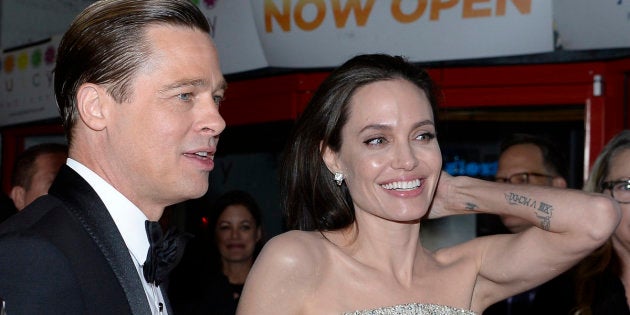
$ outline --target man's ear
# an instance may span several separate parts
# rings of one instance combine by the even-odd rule
[[[552,186],[554,187],[563,188],[567,188],[567,183],[565,179],[561,176],[554,176],[552,180]]]
[[[80,119],[91,129],[99,131],[104,129],[106,125],[106,117],[108,102],[109,101],[108,96],[104,88],[98,85],[90,83],[84,83],[79,88],[77,92],[77,108]]]
[[[340,172],[341,172],[341,168],[338,160],[337,153],[332,150],[327,146],[324,147],[322,142],[320,142],[320,151],[324,162],[331,173]]]
[[[9,196],[13,201],[15,207],[19,210],[23,209],[26,205],[25,204],[25,199],[26,191],[23,187],[19,186],[14,186],[11,190]]]

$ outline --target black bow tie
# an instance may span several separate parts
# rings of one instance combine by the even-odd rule
[[[146,260],[143,266],[143,273],[145,278],[148,283],[152,283],[158,286],[167,279],[169,273],[178,264],[182,257],[186,244],[193,235],[186,233],[178,233],[173,226],[164,235],[160,223],[146,220],[145,226],[150,246],[148,251]]]

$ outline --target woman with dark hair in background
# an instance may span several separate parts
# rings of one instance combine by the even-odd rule
[[[613,197],[621,206],[621,221],[611,238],[601,247],[595,251],[576,266],[576,285],[577,315],[618,314],[630,314],[629,302],[630,292],[630,130],[624,130],[611,139],[596,159],[584,188],[585,191],[604,193]]]
[[[245,280],[262,245],[263,236],[261,210],[253,197],[245,191],[235,190],[221,195],[215,202],[209,215],[208,224],[212,257],[209,279],[196,312],[198,314],[229,315],[235,314],[237,306]]]
[[[301,231],[290,231],[273,238],[264,248],[250,272],[238,308],[238,315],[293,314],[479,314],[490,304],[536,286],[558,275],[605,242],[619,221],[618,207],[609,196],[551,187],[502,184],[463,176],[453,177],[442,171],[442,158],[436,135],[435,110],[438,98],[431,79],[426,72],[400,57],[384,55],[361,55],[350,60],[337,69],[323,82],[298,120],[284,157],[281,180],[289,227]],[[510,214],[523,218],[535,226],[520,233],[480,237],[464,243],[432,252],[423,247],[420,237],[422,219],[474,213]]]

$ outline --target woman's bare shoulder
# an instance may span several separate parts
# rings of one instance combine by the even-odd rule
[[[255,261],[246,281],[244,290],[238,305],[238,314],[266,314],[291,313],[295,314],[302,313],[302,306],[308,302],[307,298],[317,291],[319,278],[317,274],[319,264],[325,264],[322,257],[326,254],[322,253],[324,237],[316,232],[291,231],[276,236],[268,241]]]
[[[300,231],[294,230],[276,236],[269,240],[264,247],[257,260],[261,260],[261,263],[270,263],[283,270],[304,270],[317,265],[323,258],[326,240],[320,233],[316,232]]]
[[[321,233],[314,231],[308,231],[292,230],[278,235],[269,240],[266,246],[270,244],[270,247],[283,246],[322,246],[322,242],[326,240]]]

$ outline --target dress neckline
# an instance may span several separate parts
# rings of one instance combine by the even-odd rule
[[[476,313],[472,311],[444,305],[434,304],[409,303],[407,304],[403,304],[373,309],[361,310],[343,313],[346,315],[420,315],[424,314],[429,315],[476,315]]]

